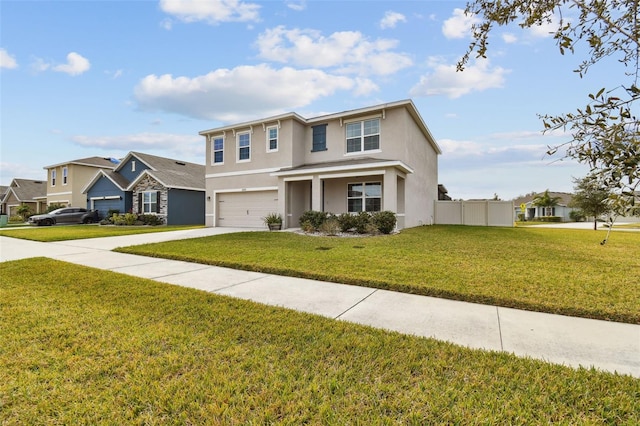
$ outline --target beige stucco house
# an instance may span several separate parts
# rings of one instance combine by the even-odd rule
[[[412,101],[405,100],[310,118],[292,113],[201,131],[206,140],[206,226],[264,227],[262,218],[271,212],[283,215],[285,228],[298,227],[299,216],[305,211],[312,210],[335,213],[388,210],[397,213],[398,229],[433,223],[434,201],[438,199],[438,156],[441,151]]]
[[[46,211],[46,181],[28,179],[14,178],[6,189],[4,193],[0,195],[0,213],[5,214],[9,216],[13,216],[17,215],[18,208],[22,205],[28,206],[32,214],[41,213]]]
[[[47,201],[47,205],[56,204],[61,204],[65,206],[80,207],[84,208],[87,207],[87,197],[83,190],[87,184],[92,180],[98,170],[114,170],[119,163],[110,158],[94,157],[90,157],[43,167],[47,170],[47,188],[46,193]]]

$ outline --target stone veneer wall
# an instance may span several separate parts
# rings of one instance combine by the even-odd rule
[[[159,199],[160,206],[158,215],[167,217],[168,207],[168,190],[162,185],[147,175],[133,188],[133,211],[139,214],[142,214],[138,210],[139,203],[138,199],[141,192],[154,191],[160,191],[160,201]]]

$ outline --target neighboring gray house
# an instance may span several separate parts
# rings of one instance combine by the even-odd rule
[[[262,218],[270,213],[280,213],[284,219],[283,228],[297,227],[300,215],[307,209],[334,213],[389,210],[397,213],[398,229],[433,223],[434,201],[438,199],[438,156],[441,151],[412,101],[404,100],[306,119],[294,112],[199,132],[206,140],[206,226],[264,227]]]
[[[547,208],[533,205],[533,201],[536,197],[540,196],[545,192],[535,193],[531,193],[513,200],[514,210],[514,220],[518,220],[521,209],[521,204],[525,204],[525,220],[535,220],[536,218],[548,216],[556,216],[561,217],[563,222],[572,221],[569,214],[576,209],[569,207],[572,198],[572,194],[563,192],[553,192],[549,191],[549,196],[553,198],[558,196],[560,199],[558,205],[550,208],[550,211],[546,212]]]
[[[33,214],[46,212],[47,202],[47,181],[14,178],[8,187],[4,187],[5,191],[0,194],[0,212],[9,216],[17,215],[17,209],[23,204],[28,206]]]
[[[204,177],[205,169],[203,165],[136,152],[130,152],[113,171],[100,170],[83,190],[87,197],[87,208],[99,210],[101,217],[106,217],[109,211],[117,211],[121,213],[132,212],[143,214],[155,214],[161,216],[166,224],[172,225],[185,224],[204,224],[205,192]]]

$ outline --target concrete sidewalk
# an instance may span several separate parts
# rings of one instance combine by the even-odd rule
[[[145,243],[197,237],[247,230],[224,228],[205,228],[192,230],[48,243],[41,243],[4,237],[0,237],[0,262],[40,256],[211,292],[390,330],[452,342],[466,347],[509,352],[519,356],[534,358],[575,367],[581,366],[640,377],[640,325],[619,323],[555,315],[420,296],[362,287],[281,276],[112,252],[113,248]]]

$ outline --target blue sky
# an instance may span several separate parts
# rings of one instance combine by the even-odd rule
[[[620,72],[615,63],[598,65],[581,80],[573,71],[584,57],[560,55],[547,27],[524,31],[518,27],[497,29],[492,37],[487,60],[472,60],[464,73],[455,72],[455,64],[468,48],[471,19],[463,17],[464,1],[274,1],[260,2],[225,0],[58,1],[0,0],[0,184],[8,185],[13,178],[46,179],[45,166],[91,156],[122,157],[131,150],[205,164],[205,143],[198,131],[291,111],[307,117],[411,98],[443,151],[439,159],[439,180],[454,198],[513,198],[532,191],[573,191],[572,177],[583,177],[588,169],[573,162],[545,156],[546,147],[570,140],[562,131],[543,136],[537,114],[569,112],[586,103],[587,94],[609,85],[610,76]]]

